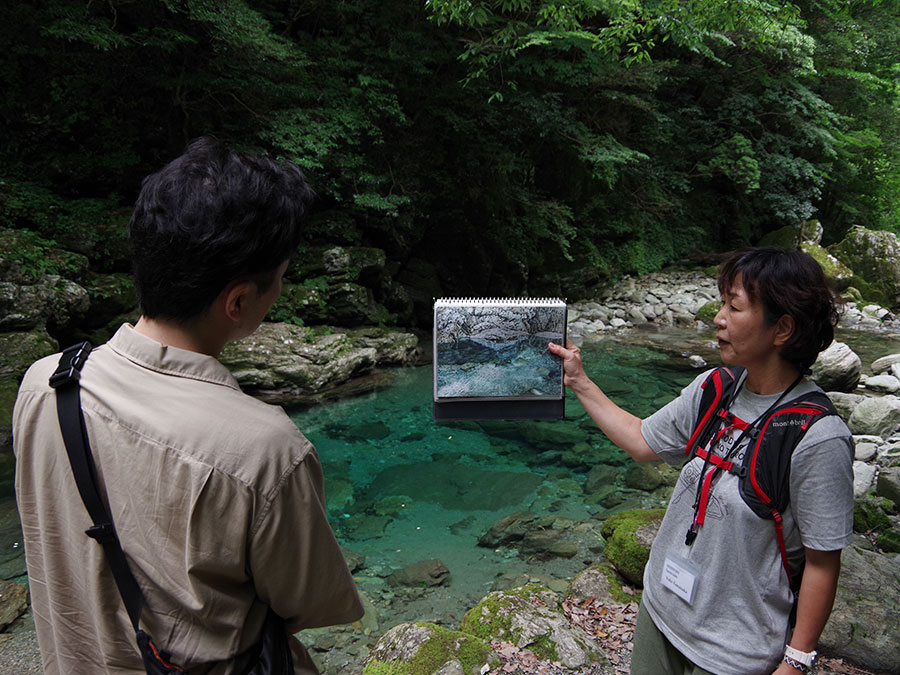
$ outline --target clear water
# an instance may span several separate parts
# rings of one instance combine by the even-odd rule
[[[398,621],[430,618],[451,623],[489,591],[501,574],[524,574],[531,577],[571,578],[596,556],[583,545],[575,558],[525,557],[508,548],[494,549],[477,546],[478,538],[503,516],[522,510],[585,522],[607,510],[587,503],[582,488],[587,472],[596,464],[606,464],[623,473],[630,460],[595,427],[573,395],[568,394],[564,421],[543,421],[436,423],[432,421],[432,367],[424,366],[393,371],[396,377],[390,388],[358,397],[290,412],[293,419],[318,449],[326,478],[326,495],[331,523],[343,546],[367,556],[367,566],[356,576],[362,589],[377,600],[385,595],[383,576],[395,569],[423,560],[440,559],[451,572],[450,586],[431,593],[427,600],[391,605],[383,618],[390,625]],[[697,373],[681,357],[673,358],[654,349],[609,341],[585,344],[582,351],[591,377],[612,397],[638,415],[646,415],[673,398]],[[629,494],[618,508],[662,505],[659,496]]]
[[[587,471],[599,464],[609,465],[621,478],[630,460],[598,431],[571,393],[567,394],[565,421],[551,421],[433,423],[431,416],[432,370],[430,366],[394,370],[394,383],[374,393],[288,412],[316,446],[324,466],[329,517],[341,544],[366,557],[366,565],[356,576],[361,589],[377,604],[383,630],[401,620],[436,620],[452,625],[490,589],[501,574],[524,574],[534,578],[570,578],[596,557],[597,549],[581,546],[573,559],[518,555],[515,550],[478,547],[478,538],[502,516],[524,510],[588,523],[607,514],[602,505],[590,504],[582,490]],[[611,398],[638,416],[645,416],[673,398],[699,371],[688,365],[687,353],[701,353],[712,366],[718,364],[711,334],[669,330],[583,344],[584,361],[590,375]],[[24,578],[24,559],[10,481],[0,487],[0,578]],[[450,584],[427,593],[407,594],[388,588],[384,577],[394,569],[437,557],[450,569]],[[900,351],[898,337],[848,331],[840,337],[862,356],[864,373],[874,358]],[[617,508],[659,506],[665,497],[621,489],[623,502]]]

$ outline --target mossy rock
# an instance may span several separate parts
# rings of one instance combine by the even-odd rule
[[[434,675],[441,673],[462,672],[466,675],[478,675],[484,666],[495,667],[500,661],[489,644],[468,633],[452,630],[429,623],[405,623],[395,626],[384,634],[370,654],[363,668],[363,675]]]
[[[697,312],[695,316],[696,319],[710,325],[713,324],[716,317],[722,305],[719,300],[710,300],[701,307]]]
[[[761,246],[774,246],[785,249],[796,249],[801,242],[803,234],[801,228],[792,225],[788,225],[768,233],[759,240],[758,244]]]
[[[496,591],[489,594],[475,607],[468,611],[461,622],[460,630],[473,635],[486,642],[494,640],[510,642],[519,648],[531,650],[539,659],[562,663],[565,667],[574,669],[607,660],[605,655],[589,634],[579,627],[571,624],[560,606],[559,597],[549,588],[535,583],[505,591]]]
[[[627,581],[634,584],[642,584],[644,568],[649,558],[650,547],[664,515],[665,509],[657,509],[649,510],[637,509],[620,513],[610,517],[601,528],[601,534],[608,541],[603,551],[606,558]]]
[[[849,287],[854,276],[853,271],[824,248],[820,245],[805,241],[801,245],[801,249],[808,254],[818,262],[827,278],[831,280],[837,290],[842,291]]]
[[[876,545],[885,552],[890,553],[900,553],[900,531],[894,529],[884,533],[876,539]]]
[[[36,329],[31,331],[0,333],[0,452],[11,452],[11,435],[12,413],[20,381],[27,368],[35,361],[58,350],[58,344],[43,329]]]
[[[841,242],[828,248],[832,254],[853,271],[852,285],[856,287],[867,300],[892,308],[900,306],[900,243],[894,232],[871,230],[861,227],[854,227],[845,236]]]
[[[853,520],[853,526],[855,531],[863,533],[874,531],[882,531],[891,529],[891,521],[888,515],[892,510],[892,502],[884,497],[869,496],[856,500],[854,505]]]

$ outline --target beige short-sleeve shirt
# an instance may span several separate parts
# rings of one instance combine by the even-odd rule
[[[92,351],[80,377],[82,406],[99,479],[130,567],[144,594],[143,628],[182,665],[190,667],[240,654],[257,642],[268,604],[293,630],[351,622],[363,614],[355,586],[326,517],[322,473],[315,449],[279,407],[268,405],[243,394],[227,369],[213,357],[162,345],[124,325],[108,343]],[[22,522],[33,610],[45,673],[143,673],[132,628],[100,546],[83,533],[92,524],[76,489],[60,433],[53,390],[47,384],[60,359],[57,354],[34,363],[22,381],[14,412],[17,502]],[[234,673],[241,665],[233,662],[210,668],[198,666],[190,672]],[[297,672],[309,672],[301,663],[302,649],[297,648]]]

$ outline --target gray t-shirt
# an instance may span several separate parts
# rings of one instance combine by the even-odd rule
[[[783,565],[773,521],[757,517],[740,497],[738,476],[719,470],[711,491],[704,522],[692,546],[685,545],[685,535],[693,519],[695,498],[703,460],[697,457],[683,467],[645,569],[643,603],[661,632],[692,662],[718,675],[745,675],[771,672],[781,660],[789,629],[788,619],[793,600]],[[791,457],[790,504],[784,512],[784,538],[792,565],[802,558],[803,547],[819,550],[839,550],[851,544],[853,503],[852,436],[839,416],[827,416],[813,424]],[[665,462],[678,467],[686,462],[685,448],[695,423],[706,372],[685,388],[679,397],[642,421],[642,434],[649,445]],[[757,395],[743,387],[730,411],[746,422],[753,422],[778,399],[778,395]],[[803,381],[784,400],[819,389],[813,383]],[[693,579],[694,589],[690,604],[684,598]],[[739,465],[746,448],[740,448],[733,460]]]

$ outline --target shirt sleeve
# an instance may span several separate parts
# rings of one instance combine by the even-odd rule
[[[791,506],[804,546],[816,550],[830,551],[844,548],[852,543],[853,525],[853,453],[852,438],[843,421],[836,416],[829,416],[812,425],[804,440],[792,455],[790,483]]]
[[[251,533],[250,569],[259,598],[284,618],[290,631],[352,622],[362,616],[363,610],[353,579],[327,519],[322,472],[318,455],[311,449],[288,475],[274,496],[255,533]]]
[[[710,371],[705,371],[684,388],[679,396],[642,421],[641,430],[643,437],[652,450],[664,461],[673,466],[681,466],[686,459],[685,449],[693,431],[702,390],[702,384],[706,379]]]

